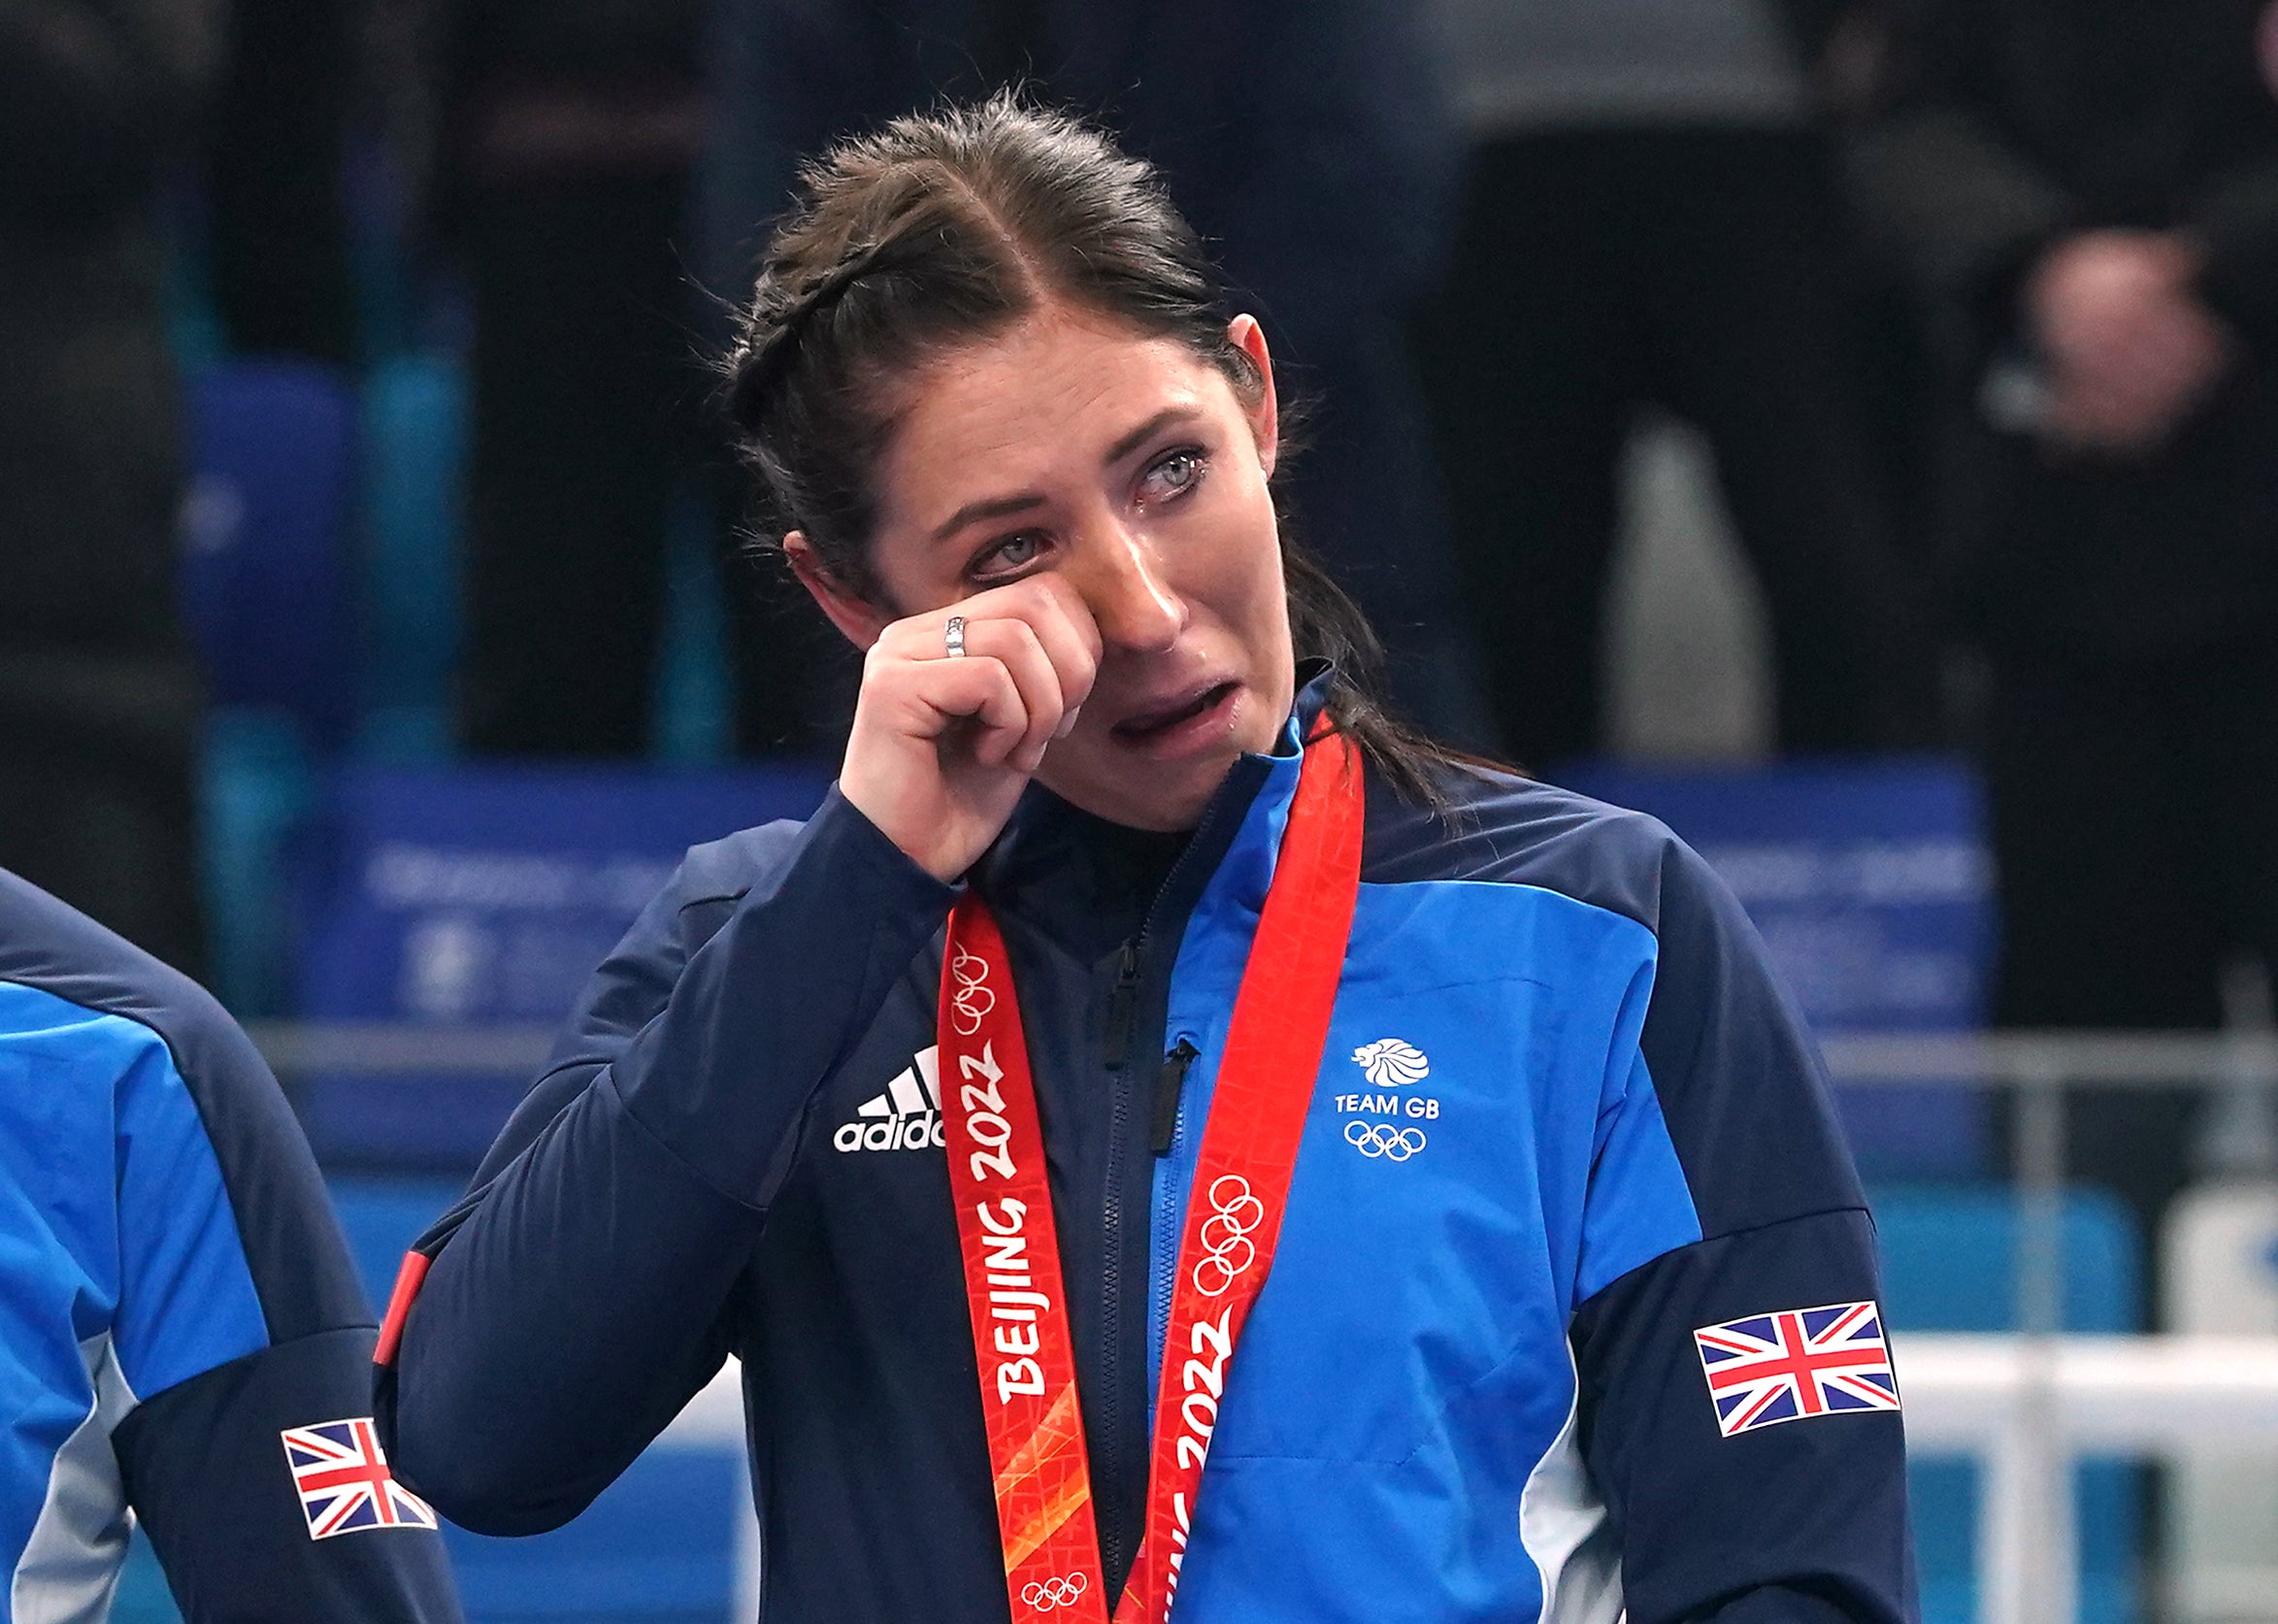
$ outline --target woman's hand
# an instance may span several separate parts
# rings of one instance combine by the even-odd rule
[[[957,880],[996,838],[1052,741],[1072,728],[1095,679],[1103,643],[1096,624],[1075,591],[1051,574],[1039,574],[950,606],[891,623],[870,648],[839,786],[842,794],[915,862],[944,882]],[[949,655],[946,628],[951,615],[963,616],[963,658]]]

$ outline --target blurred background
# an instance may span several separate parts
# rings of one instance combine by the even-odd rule
[[[1925,1615],[1936,1624],[2278,1620],[2278,1095],[2270,987],[2278,907],[2278,7],[2265,0],[0,0],[0,861],[210,983],[272,1054],[324,1164],[374,1291],[487,1145],[586,974],[690,844],[811,807],[830,779],[853,668],[772,560],[750,556],[706,365],[802,152],[907,109],[1013,82],[1095,116],[1162,167],[1314,413],[1287,509],[1385,634],[1396,700],[1440,735],[1670,822],[1738,891],[1824,1042],[1878,1214],[1913,1439]],[[471,1613],[481,1621],[747,1619],[754,1573],[737,1430],[697,1419],[559,1535],[453,1543]],[[116,1616],[173,1617],[146,1560]]]

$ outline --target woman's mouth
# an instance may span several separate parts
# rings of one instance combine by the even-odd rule
[[[1239,683],[1230,680],[1205,686],[1189,695],[1128,717],[1112,726],[1110,732],[1120,743],[1144,748],[1172,748],[1225,728]]]

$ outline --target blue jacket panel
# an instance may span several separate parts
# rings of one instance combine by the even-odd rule
[[[1534,1617],[1564,1589],[1558,1615],[1684,1617],[1710,1597],[1768,1586],[1831,1598],[1853,1616],[1902,1615],[1909,1607],[1898,1417],[1887,1413],[1826,1417],[1835,1461],[1865,1453],[1866,1492],[1852,1496],[1857,1548],[1797,1548],[1776,1516],[1735,1512],[1723,1540],[1703,1540],[1692,1497],[1732,1495],[1735,1452],[1763,1445],[1718,1435],[1691,1331],[1743,1314],[1876,1295],[1863,1202],[1832,1131],[1823,1080],[1798,1022],[1766,975],[1753,934],[1706,868],[1659,825],[1530,784],[1471,796],[1471,835],[1448,844],[1382,810],[1281,1245],[1216,1422],[1210,1469],[1224,1478],[1202,1500],[1180,1602],[1201,1615],[1293,1621],[1336,1615],[1337,1594],[1410,1599],[1417,1574],[1434,1575],[1430,1594],[1377,1611],[1417,1619]],[[1249,935],[1264,898],[1294,762],[1276,761],[1231,857],[1196,913],[1173,978],[1170,1037],[1193,1049],[1171,1148],[1156,1172],[1150,1354],[1157,1373],[1190,1179]],[[1703,1238],[1799,1220],[1819,1247],[1799,1274],[1769,1269],[1773,1244],[1752,1237],[1743,1248],[1767,1260],[1755,1291],[1697,1319],[1662,1311],[1614,1337],[1615,1284],[1660,1264],[1671,1278],[1708,1267]],[[1643,1355],[1660,1359],[1663,1432],[1641,1438],[1598,1428],[1617,1365]],[[1648,1563],[1690,1549],[1682,1586],[1658,1608]],[[1625,1493],[1641,1446],[1674,1493],[1665,1500]],[[1825,1506],[1859,1472],[1833,1463],[1801,1496]],[[1580,1311],[1599,1332],[1578,1364],[1567,1333]],[[1334,1564],[1292,1562],[1299,1551],[1335,1552]],[[1741,1144],[1729,1124],[1763,1133]]]
[[[21,880],[0,871],[0,1387],[10,1400],[0,1442],[0,1551],[10,1581],[0,1616],[60,1621],[104,1617],[133,1509],[149,1532],[186,1618],[456,1620],[438,1538],[425,1531],[313,1541],[280,1433],[368,1412],[372,1323],[308,1149],[277,1085],[243,1035],[197,987]]]
[[[0,1442],[0,1556],[14,1574],[48,1501],[51,1467],[94,1409],[100,1378],[136,1395],[158,1393],[207,1370],[269,1345],[267,1330],[215,1155],[172,1058],[154,1031],[120,1016],[101,1014],[21,983],[0,982],[0,1155],[8,1175],[0,1192],[9,1244],[0,1250],[0,1376],[14,1397]]]
[[[1911,1617],[1898,1416],[1844,1412],[1722,1437],[1693,1331],[1740,1316],[1875,1297],[1871,1237],[1815,1062],[1744,921],[1700,862],[1653,822],[1509,778],[1453,778],[1454,822],[1373,792],[1356,922],[1279,1249],[1225,1391],[1178,1606],[1182,1620],[1494,1619]],[[462,1204],[421,1243],[435,1259],[383,1395],[403,1471],[457,1519],[502,1531],[550,1526],[587,1502],[732,1352],[741,1355],[767,1547],[769,1619],[1006,1618],[987,1451],[941,1139],[934,1023],[941,923],[953,899],[834,794],[807,826],[755,831],[699,850],[598,976],[548,1071]],[[1218,1051],[1296,779],[1295,756],[1245,758],[1188,842],[1118,830],[1036,793],[974,876],[1006,928],[1039,1081],[1107,1583],[1119,1587],[1138,1539],[1171,1269]]]

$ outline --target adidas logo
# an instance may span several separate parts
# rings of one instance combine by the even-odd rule
[[[937,1047],[929,1046],[915,1055],[913,1063],[891,1080],[883,1093],[859,1105],[855,1117],[839,1126],[833,1137],[833,1145],[839,1152],[910,1150],[945,1147],[945,1134],[940,1104]]]

